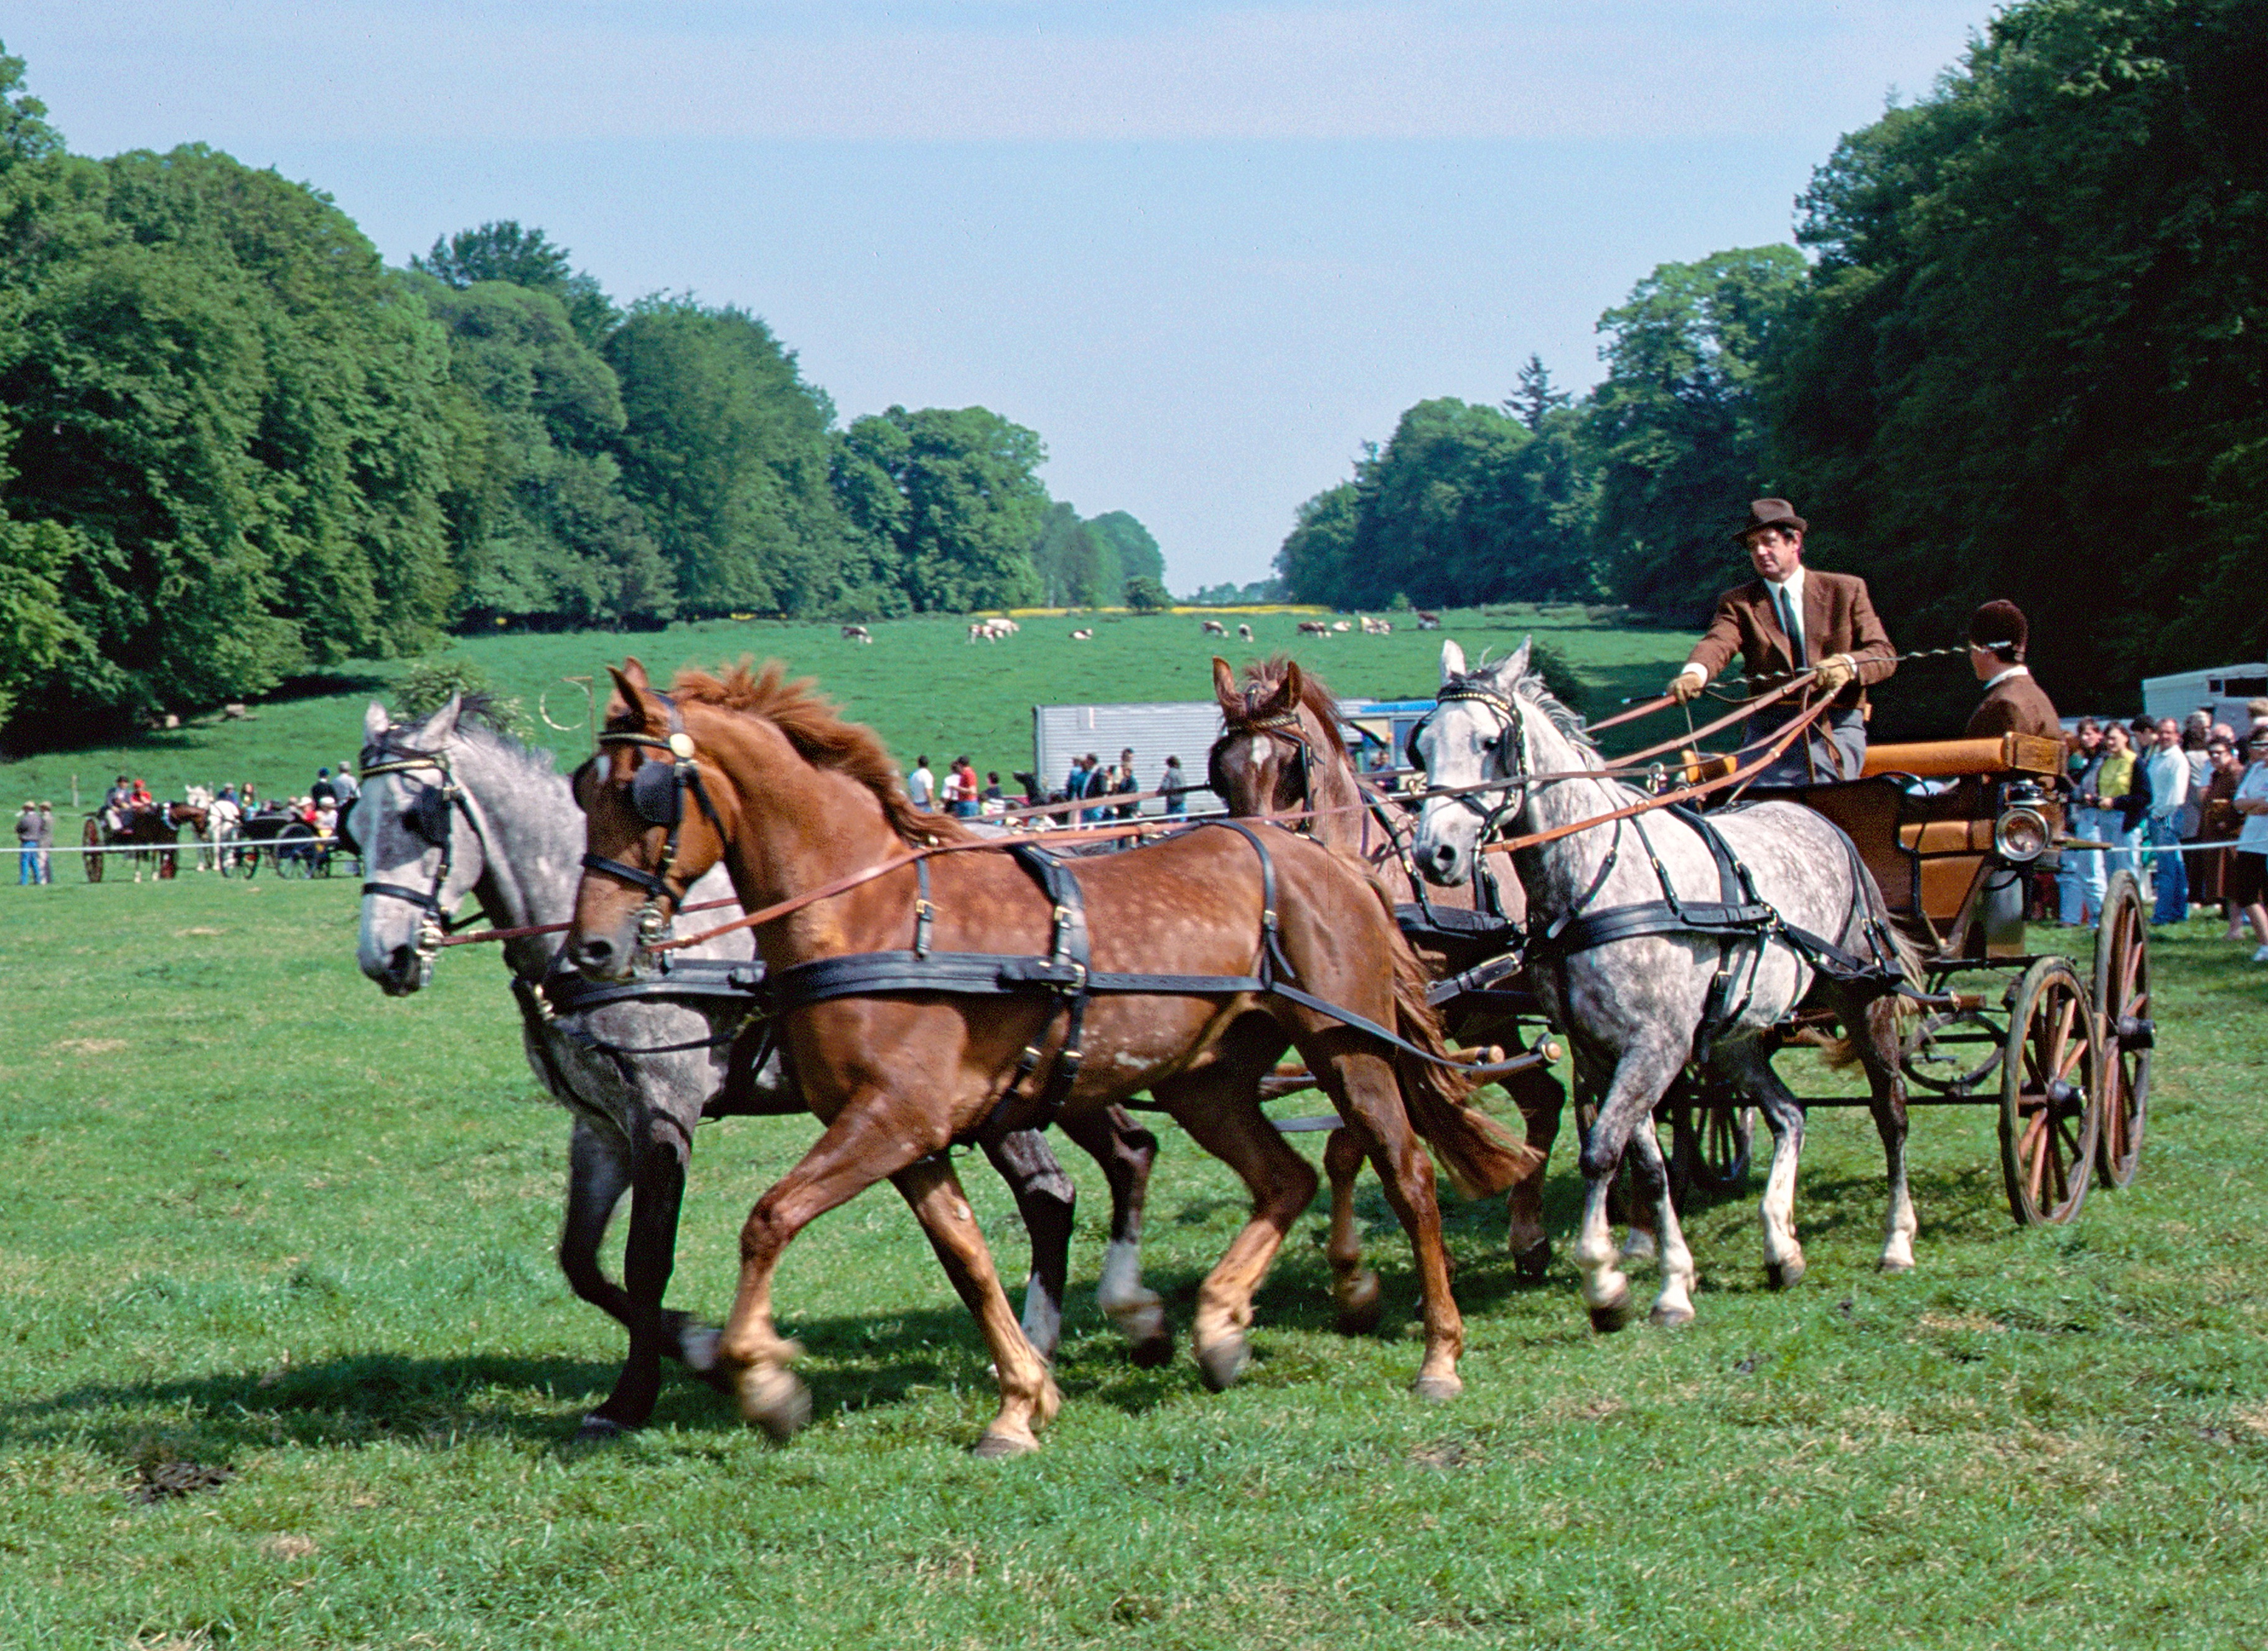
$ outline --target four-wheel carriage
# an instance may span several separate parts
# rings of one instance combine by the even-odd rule
[[[2026,932],[2026,893],[2034,868],[2057,844],[2064,821],[2054,787],[2063,748],[2056,741],[2013,733],[1998,738],[1873,747],[1860,780],[1762,794],[1802,802],[1836,822],[1853,841],[1900,926],[1920,951],[1928,989],[1904,1043],[1909,1106],[1998,1104],[2003,1176],[2012,1213],[2020,1224],[2066,1222],[2078,1213],[2095,1173],[2122,1187],[2136,1175],[2144,1131],[2154,1034],[2146,920],[2136,880],[2123,870],[2110,880],[2089,974],[2066,954],[2032,951]],[[1677,1138],[1672,1161],[1686,1186],[1726,1190],[1745,1180],[1752,1129],[1750,1110],[1683,1087],[1664,1103]],[[1800,1013],[1775,1034],[1785,1043],[1828,1028],[1825,1017]],[[1807,1097],[1807,1107],[1865,1105],[1863,1097]]]

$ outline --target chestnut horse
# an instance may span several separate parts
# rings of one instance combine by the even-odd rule
[[[1246,1180],[1253,1214],[1198,1291],[1194,1351],[1209,1386],[1227,1386],[1245,1366],[1253,1297],[1289,1227],[1314,1197],[1317,1176],[1261,1112],[1257,1086],[1287,1046],[1295,1046],[1372,1157],[1413,1246],[1422,1285],[1425,1352],[1416,1390],[1432,1399],[1454,1395],[1462,1338],[1428,1163],[1413,1121],[1462,1189],[1501,1189],[1525,1166],[1524,1152],[1466,1105],[1461,1074],[1386,1051],[1374,1037],[1275,991],[1210,994],[1161,982],[1164,991],[1093,998],[1076,1070],[1056,1070],[1066,1019],[1052,995],[955,996],[896,983],[822,1001],[790,1001],[773,1026],[808,1107],[826,1125],[819,1143],[755,1204],[741,1234],[741,1278],[718,1350],[747,1419],[784,1438],[809,1418],[809,1397],[788,1367],[800,1351],[772,1325],[772,1279],[784,1249],[807,1223],[885,1178],[908,1200],[990,1345],[1001,1402],[977,1454],[1028,1451],[1061,1403],[1051,1373],[1018,1327],[946,1149],[1039,1120],[1048,1099],[1081,1117],[1142,1093]],[[780,671],[681,674],[667,700],[633,660],[616,671],[603,752],[582,792],[590,850],[565,949],[587,977],[621,978],[636,962],[645,907],[673,908],[681,889],[721,858],[749,911],[793,903],[754,931],[772,983],[799,964],[922,947],[1037,961],[1051,950],[1057,907],[1005,848],[912,808],[881,741]],[[1419,971],[1377,892],[1344,857],[1288,834],[1265,833],[1277,898],[1271,912],[1255,839],[1217,826],[1077,865],[1094,970],[1249,978],[1271,921],[1281,959],[1305,991],[1445,1053]],[[672,784],[679,807],[656,807]]]
[[[1246,667],[1241,686],[1226,660],[1213,660],[1214,687],[1226,726],[1209,759],[1209,778],[1233,815],[1314,812],[1297,829],[1358,859],[1381,881],[1389,899],[1403,908],[1423,905],[1454,913],[1472,912],[1477,904],[1475,882],[1431,892],[1422,888],[1403,843],[1374,815],[1338,729],[1336,701],[1318,677],[1281,655]],[[1552,1254],[1542,1219],[1542,1194],[1548,1156],[1562,1120],[1565,1090],[1546,1070],[1517,1073],[1506,1087],[1522,1117],[1535,1162],[1508,1190],[1506,1243],[1524,1277],[1541,1277]],[[1344,1131],[1333,1131],[1323,1159],[1332,1190],[1331,1245],[1359,1247],[1351,1198],[1364,1154]],[[1484,962],[1501,949],[1499,943],[1440,934],[1414,942],[1418,960],[1436,980]],[[1519,1026],[1511,1015],[1486,1008],[1461,1013],[1454,1001],[1445,1009],[1461,1042],[1520,1047]],[[1503,921],[1516,929],[1525,918],[1526,901],[1516,880],[1497,880]],[[1361,1330],[1375,1320],[1374,1289],[1343,1306],[1343,1329]]]

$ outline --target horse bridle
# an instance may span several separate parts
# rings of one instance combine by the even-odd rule
[[[463,790],[456,785],[446,751],[387,750],[374,747],[382,761],[357,764],[363,780],[393,773],[423,772],[438,774],[439,779],[428,783],[413,803],[409,822],[417,836],[440,854],[430,888],[423,891],[385,881],[366,881],[360,886],[363,896],[376,895],[417,906],[424,914],[419,924],[415,952],[421,963],[429,969],[446,936],[478,919],[453,920],[440,899],[453,864],[453,825],[456,814],[462,809],[477,840],[480,829],[466,807]]]
[[[1226,804],[1228,793],[1219,757],[1230,739],[1252,733],[1289,743],[1293,748],[1293,773],[1296,778],[1298,805],[1306,808],[1314,803],[1311,777],[1312,750],[1300,712],[1296,709],[1241,721],[1227,730],[1209,754],[1207,785]],[[1311,817],[1296,822],[1289,828],[1302,835],[1313,835],[1314,822]]]
[[[639,730],[605,730],[597,734],[598,744],[635,746],[668,753],[669,762],[644,761],[630,784],[633,813],[650,826],[666,827],[667,836],[655,871],[647,871],[586,851],[581,866],[644,889],[648,896],[638,915],[638,933],[641,943],[649,947],[667,936],[671,918],[662,902],[681,905],[685,891],[668,881],[677,857],[684,814],[684,794],[688,789],[722,841],[725,829],[701,778],[693,740],[685,728],[680,709],[671,695],[646,690],[666,708],[670,733],[664,739]]]
[[[1510,739],[1525,757],[1524,717],[1517,700],[1471,679],[1462,679],[1447,684],[1436,697],[1436,706],[1462,701],[1483,704],[1498,715],[1500,733]],[[1508,773],[1500,777],[1507,783],[1499,791],[1484,793],[1461,790],[1452,800],[1478,815],[1482,821],[1481,837],[1484,843],[1505,816],[1517,812],[1529,789],[1522,774]],[[1405,741],[1404,755],[1410,768],[1422,770],[1425,767],[1418,750],[1418,739],[1433,718],[1430,712],[1413,726]],[[1492,805],[1483,799],[1492,794],[1498,799]]]

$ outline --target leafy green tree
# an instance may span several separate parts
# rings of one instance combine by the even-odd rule
[[[1125,581],[1116,543],[1083,521],[1074,528],[1064,552],[1062,568],[1066,602],[1071,606],[1094,607],[1109,605],[1112,598],[1123,591]]]
[[[747,609],[792,614],[824,611],[839,598],[839,568],[857,549],[839,512],[830,483],[844,459],[829,434],[834,409],[823,392],[802,380],[793,354],[780,345],[762,320],[736,307],[710,308],[688,298],[661,296],[640,300],[607,341],[604,354],[619,379],[626,424],[619,445],[624,490],[641,508],[673,576],[682,610],[710,615]]]
[[[1314,496],[1300,505],[1293,527],[1276,554],[1275,562],[1287,600],[1296,602],[1337,602],[1341,592],[1351,587],[1358,576],[1350,561],[1359,521],[1358,483],[1350,480]]]
[[[1551,416],[1572,407],[1573,397],[1556,388],[1540,355],[1532,352],[1518,372],[1516,389],[1504,407],[1532,431],[1542,432]]]
[[[1745,563],[1729,536],[1749,498],[1775,491],[1770,448],[1771,409],[1759,383],[1769,350],[1807,276],[1805,260],[1793,246],[1769,246],[1720,253],[1693,264],[1661,264],[1600,321],[1609,371],[1583,409],[1583,439],[1596,472],[1595,532],[1599,582],[1610,595],[1638,607],[1695,614],[1745,573]]]
[[[58,653],[24,692],[55,728],[255,694],[308,664],[423,647],[446,615],[454,585],[437,503],[447,441],[440,388],[446,347],[438,329],[387,275],[369,243],[325,197],[199,146],[86,162],[26,136],[18,99],[16,155],[0,175],[0,411],[10,473],[0,486],[0,507],[12,521],[67,527],[68,553],[47,569],[70,632],[92,643]]]
[[[1124,586],[1124,603],[1133,612],[1143,614],[1164,612],[1173,607],[1173,599],[1160,581],[1148,575],[1139,575],[1126,581]]]
[[[503,282],[557,298],[578,337],[590,348],[597,349],[621,318],[594,276],[571,269],[571,254],[550,242],[540,228],[524,228],[515,220],[499,220],[437,240],[424,257],[412,256],[410,267],[460,291],[481,283]]]
[[[1781,365],[1778,431],[1791,485],[1831,501],[1881,604],[1916,645],[1955,639],[1977,601],[2006,595],[2029,612],[2035,671],[2058,698],[2098,704],[2144,672],[2261,657],[2268,646],[2268,153],[2260,120],[2268,41],[2253,0],[2023,0],[1998,14],[1933,95],[1845,138],[1801,203],[1800,238],[1819,253],[1817,276]]]
[[[583,344],[554,293],[489,279],[459,290],[416,276],[429,312],[449,330],[451,385],[458,403],[447,507],[462,587],[459,620],[474,623],[495,617],[565,624],[659,623],[674,611],[674,582],[638,509],[622,495],[614,447],[626,426],[618,382],[608,363]]]
[[[845,513],[857,531],[886,543],[902,590],[918,612],[964,612],[1028,604],[1038,596],[1042,586],[1030,553],[1049,516],[1049,500],[1035,473],[1046,453],[1037,434],[980,407],[911,410],[894,405],[884,413],[858,419],[844,431],[838,475],[847,471],[857,485],[837,489]]]
[[[1165,569],[1161,549],[1148,529],[1129,512],[1116,510],[1090,520],[1086,526],[1113,548],[1120,571],[1128,579],[1148,578],[1163,584]]]

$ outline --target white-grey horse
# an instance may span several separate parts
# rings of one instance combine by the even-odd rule
[[[804,1104],[774,1059],[754,1071],[734,1065],[729,1035],[743,1014],[728,1002],[706,1009],[652,999],[615,1002],[556,1021],[537,1011],[526,991],[543,981],[557,947],[555,934],[499,942],[521,1008],[526,1059],[545,1088],[573,1114],[573,1133],[559,1262],[575,1294],[620,1320],[630,1334],[630,1352],[612,1394],[582,1425],[595,1438],[644,1425],[652,1413],[665,1353],[707,1378],[714,1369],[717,1330],[688,1315],[663,1309],[694,1129],[703,1116],[800,1114]],[[483,725],[456,697],[420,724],[394,726],[381,704],[368,707],[361,766],[368,771],[352,829],[365,866],[357,962],[391,996],[415,992],[429,978],[433,955],[422,933],[432,915],[453,913],[469,894],[500,930],[565,923],[571,916],[585,847],[584,820],[552,758]],[[1034,1248],[1023,1324],[1035,1348],[1050,1357],[1058,1340],[1075,1190],[1041,1135],[1025,1131],[986,1148],[1013,1192]],[[1116,1196],[1125,1181],[1136,1189],[1118,1217],[1139,1230],[1139,1191],[1155,1142],[1129,1124],[1124,1133],[1095,1143]],[[1171,1352],[1156,1296],[1110,1304],[1113,1317],[1137,1339],[1137,1358],[1154,1360],[1145,1328]],[[607,1279],[598,1256],[609,1220],[626,1190],[631,1197],[622,1285]],[[751,937],[743,930],[679,953],[678,956],[751,959]],[[688,903],[733,898],[721,867],[688,891]],[[719,924],[740,914],[733,903],[697,918]]]
[[[1666,892],[1698,912],[1724,902],[1723,871],[1699,828],[1664,810],[1599,825],[1510,853],[1530,915],[1528,980],[1572,1043],[1580,1079],[1601,1104],[1581,1153],[1587,1194],[1575,1255],[1594,1324],[1617,1329],[1631,1316],[1631,1293],[1609,1229],[1607,1193],[1625,1148],[1658,1220],[1661,1288],[1653,1316],[1660,1323],[1690,1322],[1696,1270],[1672,1205],[1652,1110],[1686,1065],[1697,1061],[1765,1114],[1775,1145],[1762,1208],[1766,1274],[1776,1286],[1794,1283],[1806,1268],[1793,1209],[1805,1111],[1771,1068],[1765,1035],[1810,996],[1836,1008],[1869,1081],[1872,1109],[1889,1162],[1889,1205],[1881,1264],[1888,1271],[1911,1269],[1916,1223],[1904,1164],[1906,1116],[1895,1005],[1881,977],[1852,982],[1820,969],[1816,940],[1911,981],[1918,974],[1911,949],[1893,934],[1881,893],[1838,828],[1814,811],[1789,802],[1764,802],[1707,816],[1749,881],[1736,903],[1768,905],[1778,917],[1768,932],[1647,932],[1645,914],[1632,910],[1628,937],[1571,950],[1555,941],[1613,933],[1603,916],[1619,908],[1662,908]],[[1454,787],[1501,778],[1586,772],[1602,766],[1579,721],[1529,668],[1529,647],[1472,671],[1453,640],[1443,645],[1441,700],[1414,741],[1432,786]],[[1454,885],[1469,876],[1484,829],[1521,836],[1602,818],[1642,800],[1634,790],[1601,774],[1426,802],[1413,847],[1419,866],[1432,881]]]

